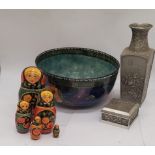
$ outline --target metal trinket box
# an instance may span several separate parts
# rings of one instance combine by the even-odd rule
[[[138,114],[139,108],[139,104],[137,103],[135,103],[128,101],[120,99],[116,99],[114,98],[109,102],[111,103],[109,103],[105,106],[104,107],[102,110],[102,118],[103,120],[119,124],[129,127],[132,123]]]

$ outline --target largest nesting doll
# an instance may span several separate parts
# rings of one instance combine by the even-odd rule
[[[30,103],[31,105],[32,111],[32,113],[38,101],[40,92],[45,88],[46,80],[45,74],[44,76],[42,72],[42,71],[36,67],[35,66],[31,66],[26,68],[25,68],[22,73],[21,80],[21,86],[19,92],[19,99],[24,100]]]
[[[21,86],[19,92],[19,102],[17,106],[16,117],[15,122],[16,120],[16,124],[17,130],[19,133],[27,133],[29,130],[30,124],[32,119],[34,115],[34,110],[36,106],[40,99],[40,92],[45,88],[46,80],[46,79],[41,70],[36,67],[32,66],[25,68],[22,73],[21,80]]]

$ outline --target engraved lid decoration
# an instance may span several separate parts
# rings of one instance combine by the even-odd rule
[[[139,104],[137,103],[131,102],[126,100],[113,98],[102,110],[102,119],[106,121],[123,125],[130,127],[130,126],[136,117],[137,117],[139,109]]]

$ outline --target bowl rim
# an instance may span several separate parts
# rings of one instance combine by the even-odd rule
[[[48,76],[61,80],[63,80],[75,82],[89,82],[101,80],[117,75],[118,71],[120,67],[120,63],[119,62],[116,58],[111,55],[106,53],[99,50],[92,49],[88,48],[78,47],[63,47],[59,48],[55,48],[47,50],[43,52],[38,55],[37,56],[35,60],[35,62],[36,66],[41,69],[43,72],[44,73]],[[115,71],[114,71],[111,73],[104,76],[93,78],[86,78],[80,79],[82,78],[76,79],[74,78],[64,77],[57,75],[47,72],[41,68],[39,67],[38,67],[39,61],[40,58],[44,55],[48,53],[59,51],[61,50],[82,50],[82,51],[84,50],[88,52],[95,52],[93,53],[104,55],[112,59],[113,59],[116,64],[116,66],[114,67],[116,67]],[[93,57],[92,55],[91,57]]]

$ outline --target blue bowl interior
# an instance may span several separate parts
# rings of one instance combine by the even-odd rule
[[[64,53],[62,54],[52,55],[45,58],[38,63],[38,67],[45,71],[47,73],[52,74],[63,77],[77,79],[83,79],[94,78],[103,77],[111,74],[117,70],[116,66],[110,62],[109,62],[106,60],[99,58],[85,55],[79,54],[73,54],[75,53],[68,54],[64,54]]]

